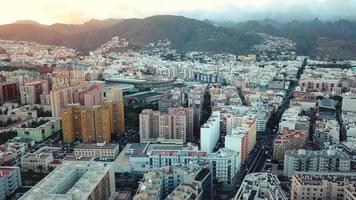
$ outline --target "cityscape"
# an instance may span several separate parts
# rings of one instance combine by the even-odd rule
[[[194,0],[190,2],[172,0],[167,2],[134,0],[130,1],[72,1],[64,0],[56,3],[43,0],[23,2],[28,9],[18,8],[22,13],[7,14],[18,2],[1,2],[0,37],[0,200],[254,200],[356,200],[356,15],[352,11],[356,6],[356,2],[328,0],[290,1]],[[305,12],[299,12],[299,6],[305,7]],[[58,11],[64,15],[54,15]]]

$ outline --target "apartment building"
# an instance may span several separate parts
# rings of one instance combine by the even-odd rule
[[[19,200],[31,200],[36,199],[36,200],[59,199],[67,200],[78,199],[107,200],[115,189],[114,173],[112,169],[112,165],[110,163],[106,163],[90,161],[66,161],[59,166],[52,172],[43,179],[22,196]]]
[[[307,133],[303,131],[299,131],[284,129],[284,130],[281,135],[277,135],[276,139],[274,140],[273,151],[273,159],[283,163],[284,159],[284,155],[286,151],[295,149],[299,149],[303,147],[306,143],[308,139],[308,135]]]
[[[351,172],[296,172],[293,176],[292,180],[291,193],[291,200],[310,200],[314,199],[331,200],[352,200],[356,199],[356,186],[355,188],[356,180],[356,174]]]
[[[187,140],[187,135],[192,138],[193,134],[193,112],[192,108],[185,108],[179,107],[181,108],[169,108],[169,113],[161,113],[158,111],[154,111],[150,109],[146,109],[142,111],[139,118],[140,122],[140,140],[145,141],[156,140],[157,138],[172,139],[180,139],[184,144]]]
[[[122,124],[112,124],[115,122],[120,121],[124,121],[120,113],[116,112],[115,106],[112,102],[107,104],[97,105],[90,107],[83,106],[77,105],[70,105],[70,107],[62,109],[61,112],[63,127],[63,137],[65,142],[72,142],[77,140],[81,140],[85,143],[100,143],[105,142],[109,143],[111,139],[111,135],[118,132],[122,132]]]
[[[284,161],[284,169],[283,173],[285,176],[292,177],[295,172],[303,171],[310,172],[316,172],[339,171],[349,171],[350,169],[351,158],[347,154],[341,150],[329,150],[313,151],[301,149],[297,150],[290,150],[285,152]]]
[[[201,126],[200,131],[200,147],[202,151],[205,151],[209,153],[212,153],[216,145],[216,144],[220,137],[220,112],[218,111],[214,111],[208,120]]]
[[[52,114],[52,116],[59,117],[60,117],[61,109],[62,109],[69,105],[74,103],[73,100],[73,89],[70,87],[65,87],[63,88],[57,88],[50,91],[50,102]]]

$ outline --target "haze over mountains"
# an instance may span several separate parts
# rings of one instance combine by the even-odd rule
[[[154,16],[142,19],[123,19],[91,20],[83,24],[77,25],[61,24],[43,25],[33,21],[23,20],[12,24],[0,25],[0,39],[31,41],[47,44],[62,45],[85,51],[93,50],[112,38],[117,35],[129,40],[132,44],[142,45],[162,39],[169,39],[172,43],[173,48],[184,51],[196,50],[201,51],[209,51],[219,53],[225,52],[232,53],[248,53],[254,45],[260,43],[263,39],[255,33],[267,33],[273,36],[282,36],[297,42],[297,53],[301,55],[319,56],[328,56],[338,58],[356,58],[356,23],[351,21],[343,20],[332,22],[323,22],[317,19],[305,22],[293,21],[286,23],[280,23],[270,19],[258,21],[249,21],[241,23],[225,23],[220,25],[207,20],[203,21],[180,16],[164,15],[159,16]]]

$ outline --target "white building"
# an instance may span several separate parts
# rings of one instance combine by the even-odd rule
[[[213,112],[211,116],[204,125],[201,126],[200,131],[200,140],[201,150],[210,153],[212,153],[216,144],[219,139],[220,135],[220,112]]]
[[[112,164],[99,162],[87,161],[66,161],[58,167],[33,187],[20,198],[22,200],[51,200],[49,199],[73,200],[94,199],[107,200],[115,189],[115,178],[112,168]]]
[[[213,172],[214,178],[226,184],[233,184],[241,163],[240,153],[223,148],[214,153],[208,153],[205,151],[199,151],[196,147],[190,146],[186,147],[176,144],[160,144],[138,143],[134,143],[132,144],[127,144],[125,148],[121,152],[114,162],[115,172],[118,173],[123,173],[127,172],[131,174],[143,174],[152,169],[160,169],[166,166],[187,166],[189,162],[196,162],[199,164],[209,162],[214,165]]]

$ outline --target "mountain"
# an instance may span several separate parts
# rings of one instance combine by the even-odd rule
[[[323,22],[316,18],[311,21],[293,21],[286,23],[282,23],[268,18],[261,20],[244,22],[226,26],[222,26],[217,23],[208,20],[202,21],[181,16],[161,15],[140,19],[121,19],[91,20],[83,24],[74,25],[72,24],[63,24],[43,25],[33,21],[23,20],[12,24],[0,25],[0,39],[32,41],[47,44],[62,45],[84,51],[89,51],[95,49],[115,36],[119,36],[128,40],[135,46],[143,46],[147,43],[165,39],[172,41],[172,47],[178,50],[187,51],[193,50],[202,51],[209,51],[219,53],[225,52],[232,53],[245,53],[249,52],[252,46],[262,41],[262,38],[255,33],[265,33],[275,36],[279,36],[289,38],[297,43],[297,53],[301,55],[318,56],[326,56],[338,58],[356,58],[356,22],[345,20],[341,20],[333,22]]]
[[[241,31],[248,32],[261,32],[270,34],[276,36],[280,36],[288,38],[296,42],[297,44],[297,53],[301,55],[318,56],[326,57],[327,56],[335,58],[356,58],[356,22],[345,20],[340,20],[333,22],[323,22],[316,18],[314,20],[305,22],[293,21],[286,23],[277,23],[273,20],[267,19],[259,21],[249,21],[242,23],[235,24],[234,28]]]
[[[0,39],[32,41],[47,44],[63,45],[85,51],[93,50],[95,49],[115,36],[119,36],[129,40],[133,44],[142,46],[147,43],[165,39],[172,41],[172,46],[178,50],[187,51],[193,50],[202,51],[209,51],[219,53],[223,52],[238,53],[244,53],[249,52],[252,46],[260,42],[262,38],[256,34],[247,34],[236,29],[217,27],[210,23],[180,16],[160,15],[162,16],[155,16],[142,19],[127,19],[119,20],[115,19],[101,20],[92,20],[81,25],[59,24],[55,24],[48,26],[39,26],[32,23],[12,24],[0,26]]]

